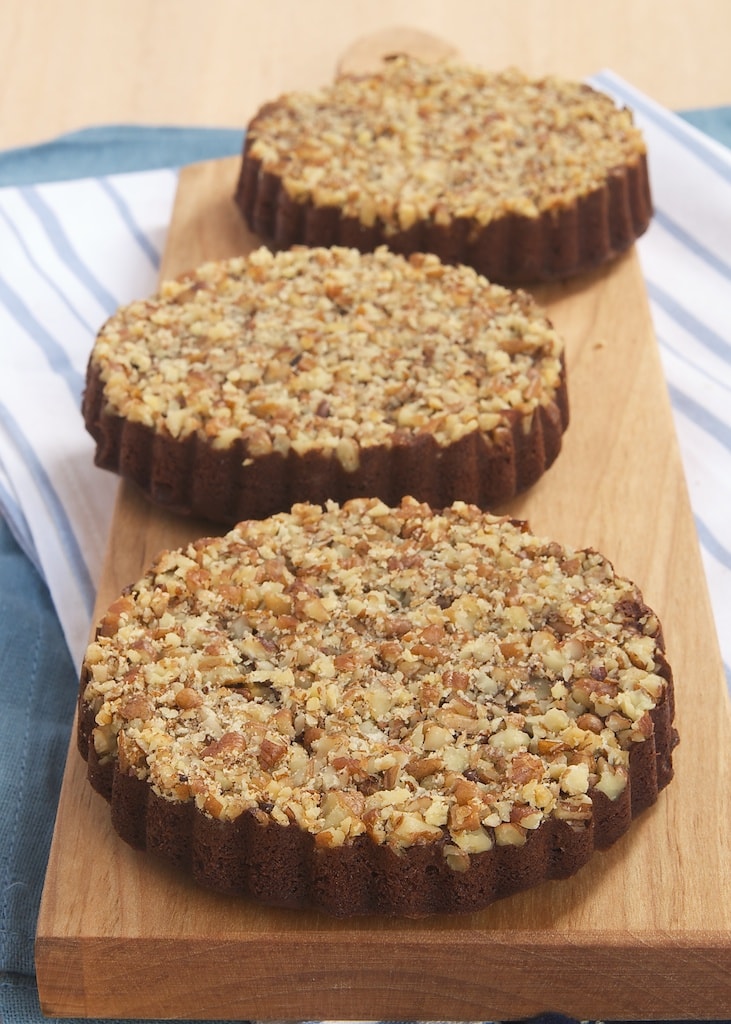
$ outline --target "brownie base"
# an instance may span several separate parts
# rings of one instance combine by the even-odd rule
[[[476,431],[447,446],[441,446],[430,436],[396,431],[393,446],[362,447],[358,468],[348,472],[334,454],[313,450],[301,455],[291,450],[286,456],[276,452],[252,459],[241,439],[225,449],[217,449],[195,433],[182,440],[111,413],[106,407],[103,382],[97,367],[90,363],[82,407],[85,426],[96,442],[95,464],[135,482],[153,503],[173,512],[227,524],[289,510],[294,503],[304,501],[320,504],[327,500],[342,502],[355,497],[376,497],[393,506],[408,494],[438,509],[460,499],[484,509],[495,508],[532,486],[557,459],[569,418],[565,367],[554,402],[538,408],[528,422],[516,413],[489,438]]]
[[[514,214],[498,217],[484,226],[472,218],[454,218],[448,226],[423,219],[404,231],[388,230],[378,219],[368,228],[355,217],[344,215],[337,206],[316,206],[311,199],[298,201],[289,196],[281,179],[262,169],[261,162],[248,151],[257,131],[255,118],[244,144],[241,168],[234,197],[249,229],[275,248],[286,249],[297,243],[312,246],[347,246],[367,253],[384,244],[397,253],[434,252],[444,263],[469,265],[492,282],[512,286],[563,279],[595,269],[624,253],[649,226],[653,211],[646,156],[642,153],[634,164],[612,170],[604,187],[580,196],[574,204],[542,213],[537,218]]]

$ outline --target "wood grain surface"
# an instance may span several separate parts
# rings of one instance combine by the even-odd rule
[[[108,806],[85,782],[85,766],[71,743],[38,925],[36,956],[42,1010],[50,1016],[251,1019],[514,1019],[553,1009],[580,1018],[721,1018],[731,1008],[731,825],[729,817],[731,726],[725,684],[663,377],[637,257],[634,250],[601,272],[536,290],[566,341],[572,419],[560,457],[538,485],[505,509],[529,521],[533,529],[568,544],[594,546],[612,559],[618,571],[636,580],[663,623],[676,682],[677,722],[682,741],[675,754],[676,777],[655,806],[641,816],[627,835],[568,881],[547,883],[477,913],[412,920],[369,917],[338,921],[319,914],[272,909],[198,890],[185,876],[125,846],[111,830]],[[182,173],[162,274],[170,276],[211,258],[248,250],[258,242],[244,228],[231,200],[238,159],[191,166]],[[97,612],[162,549],[211,532],[211,525],[174,518],[155,509],[131,485],[121,484]]]
[[[470,60],[495,69],[515,65],[534,75],[553,73],[581,79],[608,67],[672,110],[731,103],[728,45],[731,34],[731,4],[726,0],[697,0],[671,3],[666,0],[412,0],[264,0],[63,0],[3,0],[0,50],[0,146],[18,146],[54,138],[58,133],[100,124],[192,125],[240,128],[259,105],[286,90],[318,87],[332,75],[338,57],[353,39],[394,26],[411,25],[444,38]]]

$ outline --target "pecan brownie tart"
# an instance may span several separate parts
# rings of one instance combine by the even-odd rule
[[[493,508],[536,482],[558,455],[568,417],[563,341],[529,294],[493,285],[468,267],[445,265],[433,253],[404,257],[383,247],[366,255],[354,249],[298,247],[274,254],[264,247],[247,256],[209,264],[164,285],[155,297],[123,307],[102,326],[90,357],[83,406],[86,427],[96,440],[96,464],[134,480],[153,501],[172,510],[226,523],[286,510],[295,502],[373,495],[393,504],[408,493],[439,507],[460,499]]]
[[[92,785],[111,802],[112,823],[125,841],[169,860],[204,886],[274,905],[314,907],[335,915],[370,913],[409,915],[475,910],[545,880],[568,877],[623,834],[672,777],[673,685],[659,621],[638,590],[594,550],[574,550],[531,533],[526,525],[458,501],[439,513],[409,497],[393,508],[372,497],[319,506],[303,503],[267,519],[243,521],[225,535],[162,553],[142,577],[111,605],[88,648],[82,670],[78,739]]]
[[[460,63],[427,64],[399,57],[371,76],[343,78],[316,93],[289,93],[265,105],[248,125],[236,199],[251,230],[282,248],[295,243],[354,246],[366,251],[385,243],[397,252],[432,251],[445,261],[470,264],[493,281],[512,284],[568,277],[600,265],[627,249],[647,227],[652,213],[645,144],[630,111],[588,85],[550,77],[534,80],[515,70],[493,73]]]

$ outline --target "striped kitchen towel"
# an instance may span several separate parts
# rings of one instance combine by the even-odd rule
[[[84,429],[79,410],[86,361],[98,326],[120,304],[154,290],[176,184],[176,172],[162,169],[137,173],[107,174],[90,179],[0,188],[0,507],[18,541],[47,581],[74,663],[79,664],[86,642],[117,481],[92,465],[93,446]],[[633,109],[647,139],[656,215],[639,247],[720,639],[727,681],[731,687],[731,305],[727,299],[731,277],[731,152],[609,72],[601,72],[591,82]]]
[[[73,659],[77,665],[87,639],[116,488],[114,477],[93,468],[93,442],[85,434],[80,409],[87,360],[98,326],[122,303],[147,294],[154,287],[171,212],[177,173],[165,170],[0,189],[0,507],[18,542],[47,581]]]

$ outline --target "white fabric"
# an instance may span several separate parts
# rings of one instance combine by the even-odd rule
[[[74,661],[82,661],[117,485],[115,477],[93,467],[93,444],[84,429],[79,408],[86,364],[97,328],[118,305],[154,291],[177,181],[175,172],[165,170],[0,190],[0,507],[21,545],[46,577]],[[609,72],[602,72],[591,81],[631,108],[647,139],[655,216],[639,247],[719,634],[727,680],[731,686],[731,329],[731,153]]]
[[[79,664],[88,636],[117,484],[112,476],[93,467],[93,442],[84,429],[80,408],[86,365],[96,330],[118,305],[146,295],[154,288],[171,213],[177,175],[171,169],[97,179],[0,189],[0,507],[17,539],[47,580],[73,659]]]

